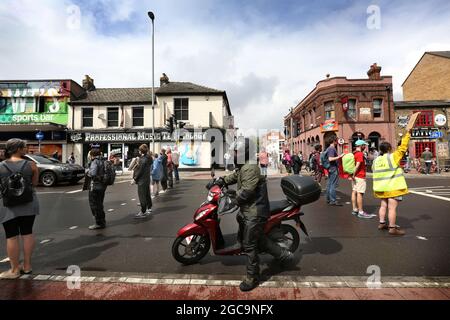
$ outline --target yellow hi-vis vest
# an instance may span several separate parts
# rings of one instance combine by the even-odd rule
[[[402,168],[399,166],[393,166],[395,165],[393,154],[385,154],[385,155],[377,157],[374,162],[372,167],[373,173],[373,188],[374,192],[387,192],[407,189],[407,185]]]

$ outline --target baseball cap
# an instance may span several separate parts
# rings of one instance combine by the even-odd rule
[[[355,145],[358,146],[367,145],[369,144],[365,141],[363,140],[360,140],[356,141]]]

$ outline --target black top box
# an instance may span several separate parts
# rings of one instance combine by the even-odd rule
[[[312,177],[306,176],[296,175],[281,178],[281,187],[288,200],[298,205],[305,205],[316,201],[320,198],[321,192],[321,187]]]

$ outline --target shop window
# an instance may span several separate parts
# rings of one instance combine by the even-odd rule
[[[356,120],[356,99],[349,99],[348,102],[348,107],[347,114],[348,118],[353,119],[351,120]]]
[[[325,120],[330,120],[335,119],[335,110],[333,101],[330,101],[325,103]]]
[[[416,126],[421,127],[432,127],[434,122],[434,114],[432,110],[428,110],[426,111],[420,111],[421,112],[421,113],[416,122]],[[414,112],[420,112],[418,111],[416,111]]]
[[[381,118],[382,116],[382,111],[383,99],[374,99],[373,102],[373,118]]]
[[[82,126],[85,127],[93,127],[93,108],[83,108],[82,111]]]
[[[422,154],[425,150],[425,148],[430,148],[430,152],[432,152],[434,157],[436,156],[436,151],[435,146],[436,146],[435,142],[416,142],[415,145],[415,150],[416,158],[420,158]]]
[[[108,127],[118,127],[119,125],[119,108],[115,107],[113,108],[108,108],[107,111],[107,116],[108,114],[107,121]]]
[[[174,101],[174,109],[176,120],[187,121],[189,120],[189,99],[187,98],[175,98]]]
[[[132,110],[133,123],[133,127],[143,127],[144,125],[144,108],[142,107],[133,107]]]

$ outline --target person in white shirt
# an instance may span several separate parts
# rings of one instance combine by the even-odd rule
[[[173,167],[176,183],[180,183],[178,182],[180,181],[178,167],[179,169],[179,163],[180,155],[178,151],[178,149],[175,145],[173,152],[172,150],[172,159]]]

